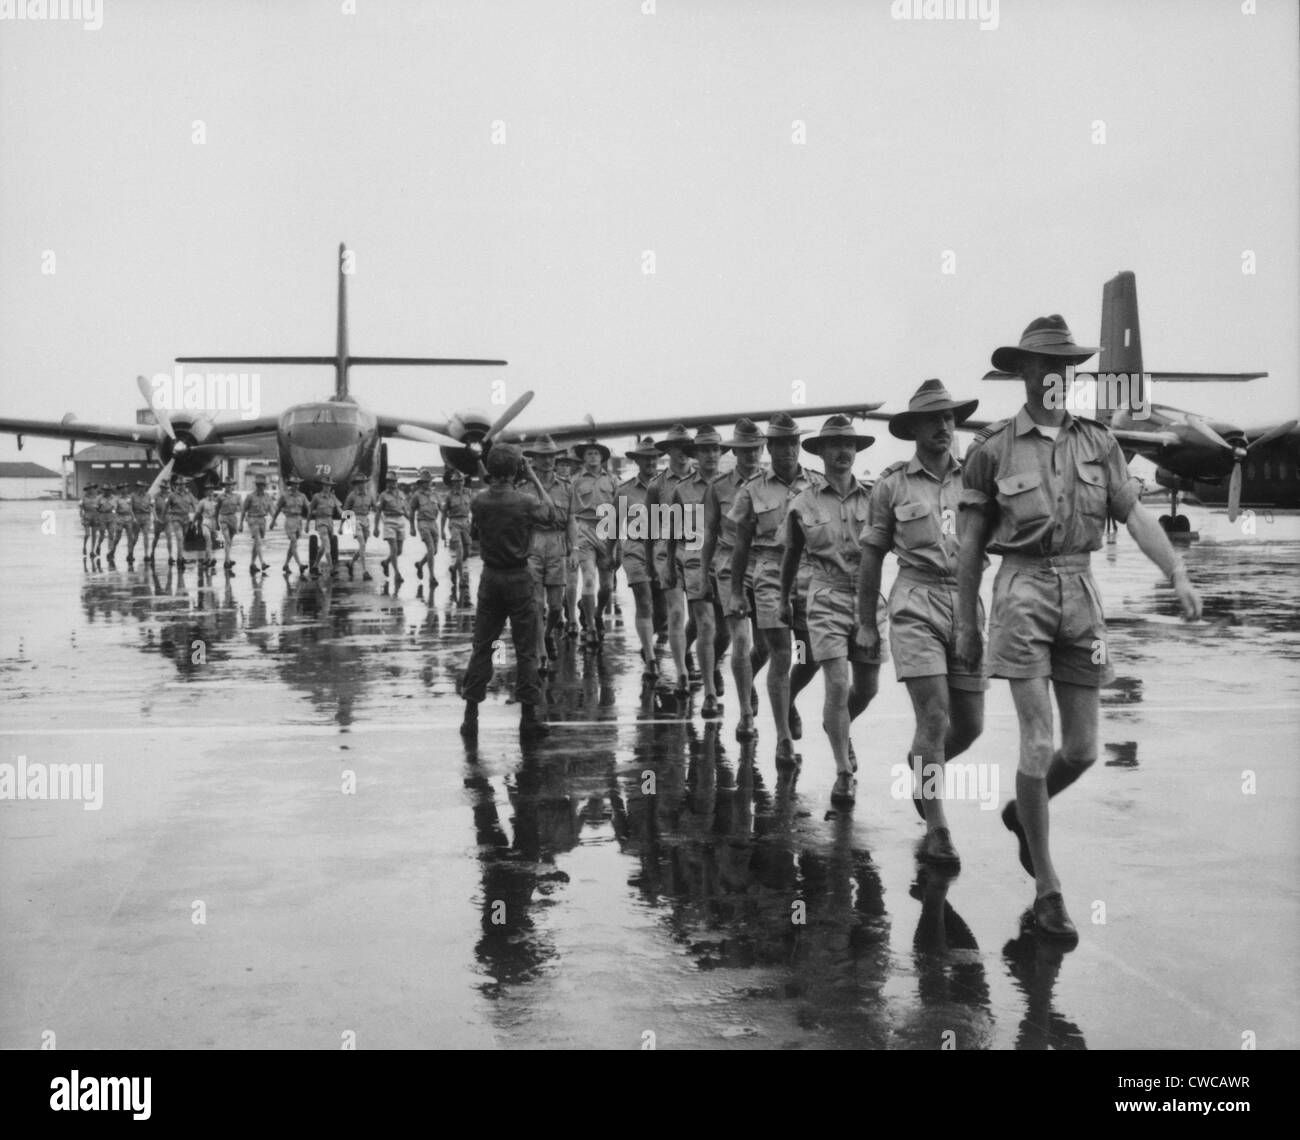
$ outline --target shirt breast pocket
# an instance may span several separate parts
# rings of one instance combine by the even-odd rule
[[[833,527],[830,521],[816,518],[805,518],[801,516],[800,521],[804,535],[806,549],[813,553],[826,553],[832,551],[835,545],[835,536]]]
[[[1046,489],[1043,485],[1041,473],[1034,471],[1025,471],[997,479],[997,499],[1001,512],[1011,524],[1012,535],[1017,536],[1034,529],[1050,517],[1051,510]]]
[[[939,539],[939,521],[930,505],[923,502],[914,502],[897,505],[894,509],[896,535],[902,547],[909,550],[938,545]]]
[[[784,512],[779,505],[767,506],[755,504],[755,537],[761,540],[771,541],[775,540],[779,526],[783,519]]]
[[[1081,513],[1097,519],[1104,519],[1107,511],[1107,499],[1106,476],[1104,466],[1100,459],[1080,459],[1075,466],[1078,475],[1077,508]]]

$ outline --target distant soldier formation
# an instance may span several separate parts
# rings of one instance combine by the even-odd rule
[[[1139,488],[1110,429],[1045,402],[1045,376],[1082,364],[1098,350],[1076,345],[1062,317],[1031,322],[1018,343],[993,352],[993,367],[1023,378],[1026,402],[1016,416],[983,427],[960,462],[953,448],[956,429],[975,412],[977,400],[953,398],[939,379],[926,380],[888,424],[891,435],[914,444],[914,454],[865,483],[852,469],[875,438],[857,433],[847,415],[832,415],[812,434],[783,412],[762,427],[742,418],[728,439],[709,426],[672,426],[661,440],[642,438],[625,455],[636,467],[621,483],[609,470],[610,448],[593,437],[565,449],[544,435],[525,448],[497,441],[479,468],[487,487],[474,494],[454,467],[438,491],[426,469],[408,494],[390,470],[378,495],[361,473],[342,504],[328,485],[308,500],[293,475],[274,501],[262,475],[242,501],[231,482],[196,497],[180,478],[162,484],[152,501],[143,487],[89,487],[81,504],[85,557],[114,563],[122,538],[129,567],[139,538],[145,563],[165,539],[169,563],[185,567],[185,533],[197,520],[203,541],[202,567],[213,571],[220,545],[226,574],[235,573],[234,546],[247,532],[252,575],[266,573],[265,536],[283,515],[288,546],[282,569],[329,580],[340,572],[336,526],[350,519],[357,544],[346,571],[369,581],[368,542],[382,542],[385,587],[400,588],[408,527],[424,550],[413,570],[433,601],[435,554],[445,546],[450,604],[468,607],[471,552],[477,544],[482,561],[475,608],[472,657],[460,683],[463,736],[474,739],[504,625],[512,627],[521,733],[546,735],[541,677],[554,668],[564,640],[590,654],[603,654],[620,568],[632,593],[642,680],[681,716],[693,715],[692,691],[702,689],[701,718],[723,718],[724,660],[730,651],[738,741],[759,738],[757,676],[763,670],[778,772],[797,770],[803,727],[796,700],[818,670],[823,676],[822,726],[835,761],[831,803],[842,809],[855,803],[858,763],[851,731],[878,691],[881,665],[890,660],[911,701],[916,724],[908,756],[915,806],[926,827],[917,858],[940,868],[961,865],[934,773],[980,738],[990,677],[1009,680],[1021,733],[1015,796],[1001,814],[1036,890],[1026,921],[1049,938],[1075,939],[1048,844],[1048,805],[1097,759],[1098,688],[1113,675],[1105,651],[1105,625],[1088,557],[1103,544],[1108,517],[1125,523],[1144,554],[1168,575],[1185,617],[1199,618],[1201,602],[1160,525],[1139,503]],[[988,554],[1000,556],[986,641],[979,589]],[[898,568],[888,599],[880,595],[884,561],[893,554]],[[314,565],[297,553],[304,526],[311,528]],[[1053,748],[1053,706],[1061,722],[1061,747]],[[806,454],[821,460],[821,472],[803,466]]]

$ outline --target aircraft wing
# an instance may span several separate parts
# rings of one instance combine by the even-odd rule
[[[1111,427],[1111,431],[1125,450],[1141,454],[1152,460],[1163,447],[1177,444],[1181,441],[1179,436],[1172,432],[1123,429]],[[990,425],[999,421],[974,418],[969,418],[957,427],[959,431],[977,432]],[[885,421],[891,418],[893,413],[886,413],[870,411],[862,413],[862,418]]]
[[[783,409],[763,409],[748,411],[723,411],[710,414],[596,422],[595,433],[598,438],[630,437],[664,430],[679,423],[689,428],[705,425],[729,425],[744,417],[759,423],[765,422],[778,411],[785,411],[796,419],[824,416],[841,413],[860,419],[881,406],[881,402],[856,402],[846,401],[835,405],[806,406]],[[558,443],[575,442],[592,437],[592,425],[585,421],[534,427],[506,433],[511,440],[529,440],[548,433]],[[381,434],[387,437],[397,434],[397,425],[406,424],[445,434],[449,426],[443,421],[429,421],[381,414],[378,418]]]
[[[220,419],[215,423],[212,435],[204,443],[225,441],[233,439],[275,434],[278,430],[279,414],[273,414],[245,420],[233,418],[229,419]]]
[[[1274,440],[1272,446],[1281,445],[1289,448],[1300,457],[1300,428],[1295,428]],[[1243,429],[1243,433],[1248,441],[1252,442],[1260,438],[1276,428],[1277,424]]]
[[[39,437],[74,440],[85,440],[126,445],[157,446],[158,432],[154,425],[144,424],[116,424],[100,423],[78,420],[70,413],[61,420],[53,421],[0,418],[0,432],[21,436],[28,435]]]
[[[1150,371],[1142,370],[1141,375],[1151,382],[1188,383],[1209,383],[1242,382],[1268,377],[1268,372],[1219,373],[1215,372],[1186,372]],[[991,370],[981,378],[986,381],[1021,381],[1019,374]],[[1106,369],[1083,368],[1075,370],[1084,375],[1095,376],[1099,373],[1106,375]]]

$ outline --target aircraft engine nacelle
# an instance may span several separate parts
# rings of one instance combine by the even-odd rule
[[[482,443],[493,422],[493,417],[479,410],[468,410],[454,414],[447,422],[447,434],[467,445],[464,449],[439,448],[446,467],[459,470],[468,477],[477,476],[480,462],[491,448],[491,443]]]

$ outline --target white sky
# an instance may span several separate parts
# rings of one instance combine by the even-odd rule
[[[1161,388],[1156,399],[1249,424],[1298,415],[1300,131],[1297,5],[1280,0],[1243,15],[1241,0],[1001,0],[996,31],[961,22],[892,20],[889,0],[658,0],[646,16],[641,1],[413,3],[360,0],[349,16],[340,0],[105,0],[100,31],[56,21],[0,21],[0,393],[8,416],[131,421],[140,402],[133,378],[170,370],[176,354],[333,352],[335,245],[345,239],[358,257],[350,288],[353,352],[506,357],[508,369],[353,369],[353,392],[371,409],[426,418],[487,402],[493,378],[538,394],[518,425],[790,404],[791,382],[804,380],[809,404],[880,399],[899,409],[922,379],[936,375],[991,416],[1015,411],[1018,387],[979,383],[992,351],[1041,313],[1064,313],[1080,342],[1097,343],[1102,282],[1122,268],[1137,273],[1147,368],[1270,371],[1252,386]],[[331,391],[331,369],[262,369],[263,412]],[[876,469],[908,452],[879,425],[862,465]],[[22,456],[55,466],[63,444],[29,439]],[[399,443],[394,462],[418,462],[429,450]],[[1242,251],[1254,250],[1258,272],[1242,274]],[[806,123],[806,145],[791,143],[793,120]],[[956,274],[940,273],[943,250],[955,252]],[[57,273],[41,274],[44,250],[56,252]],[[493,120],[506,122],[506,144],[492,144]],[[206,145],[190,141],[196,119],[206,123]],[[656,273],[642,273],[642,251],[655,251]],[[18,457],[6,435],[0,458]]]

